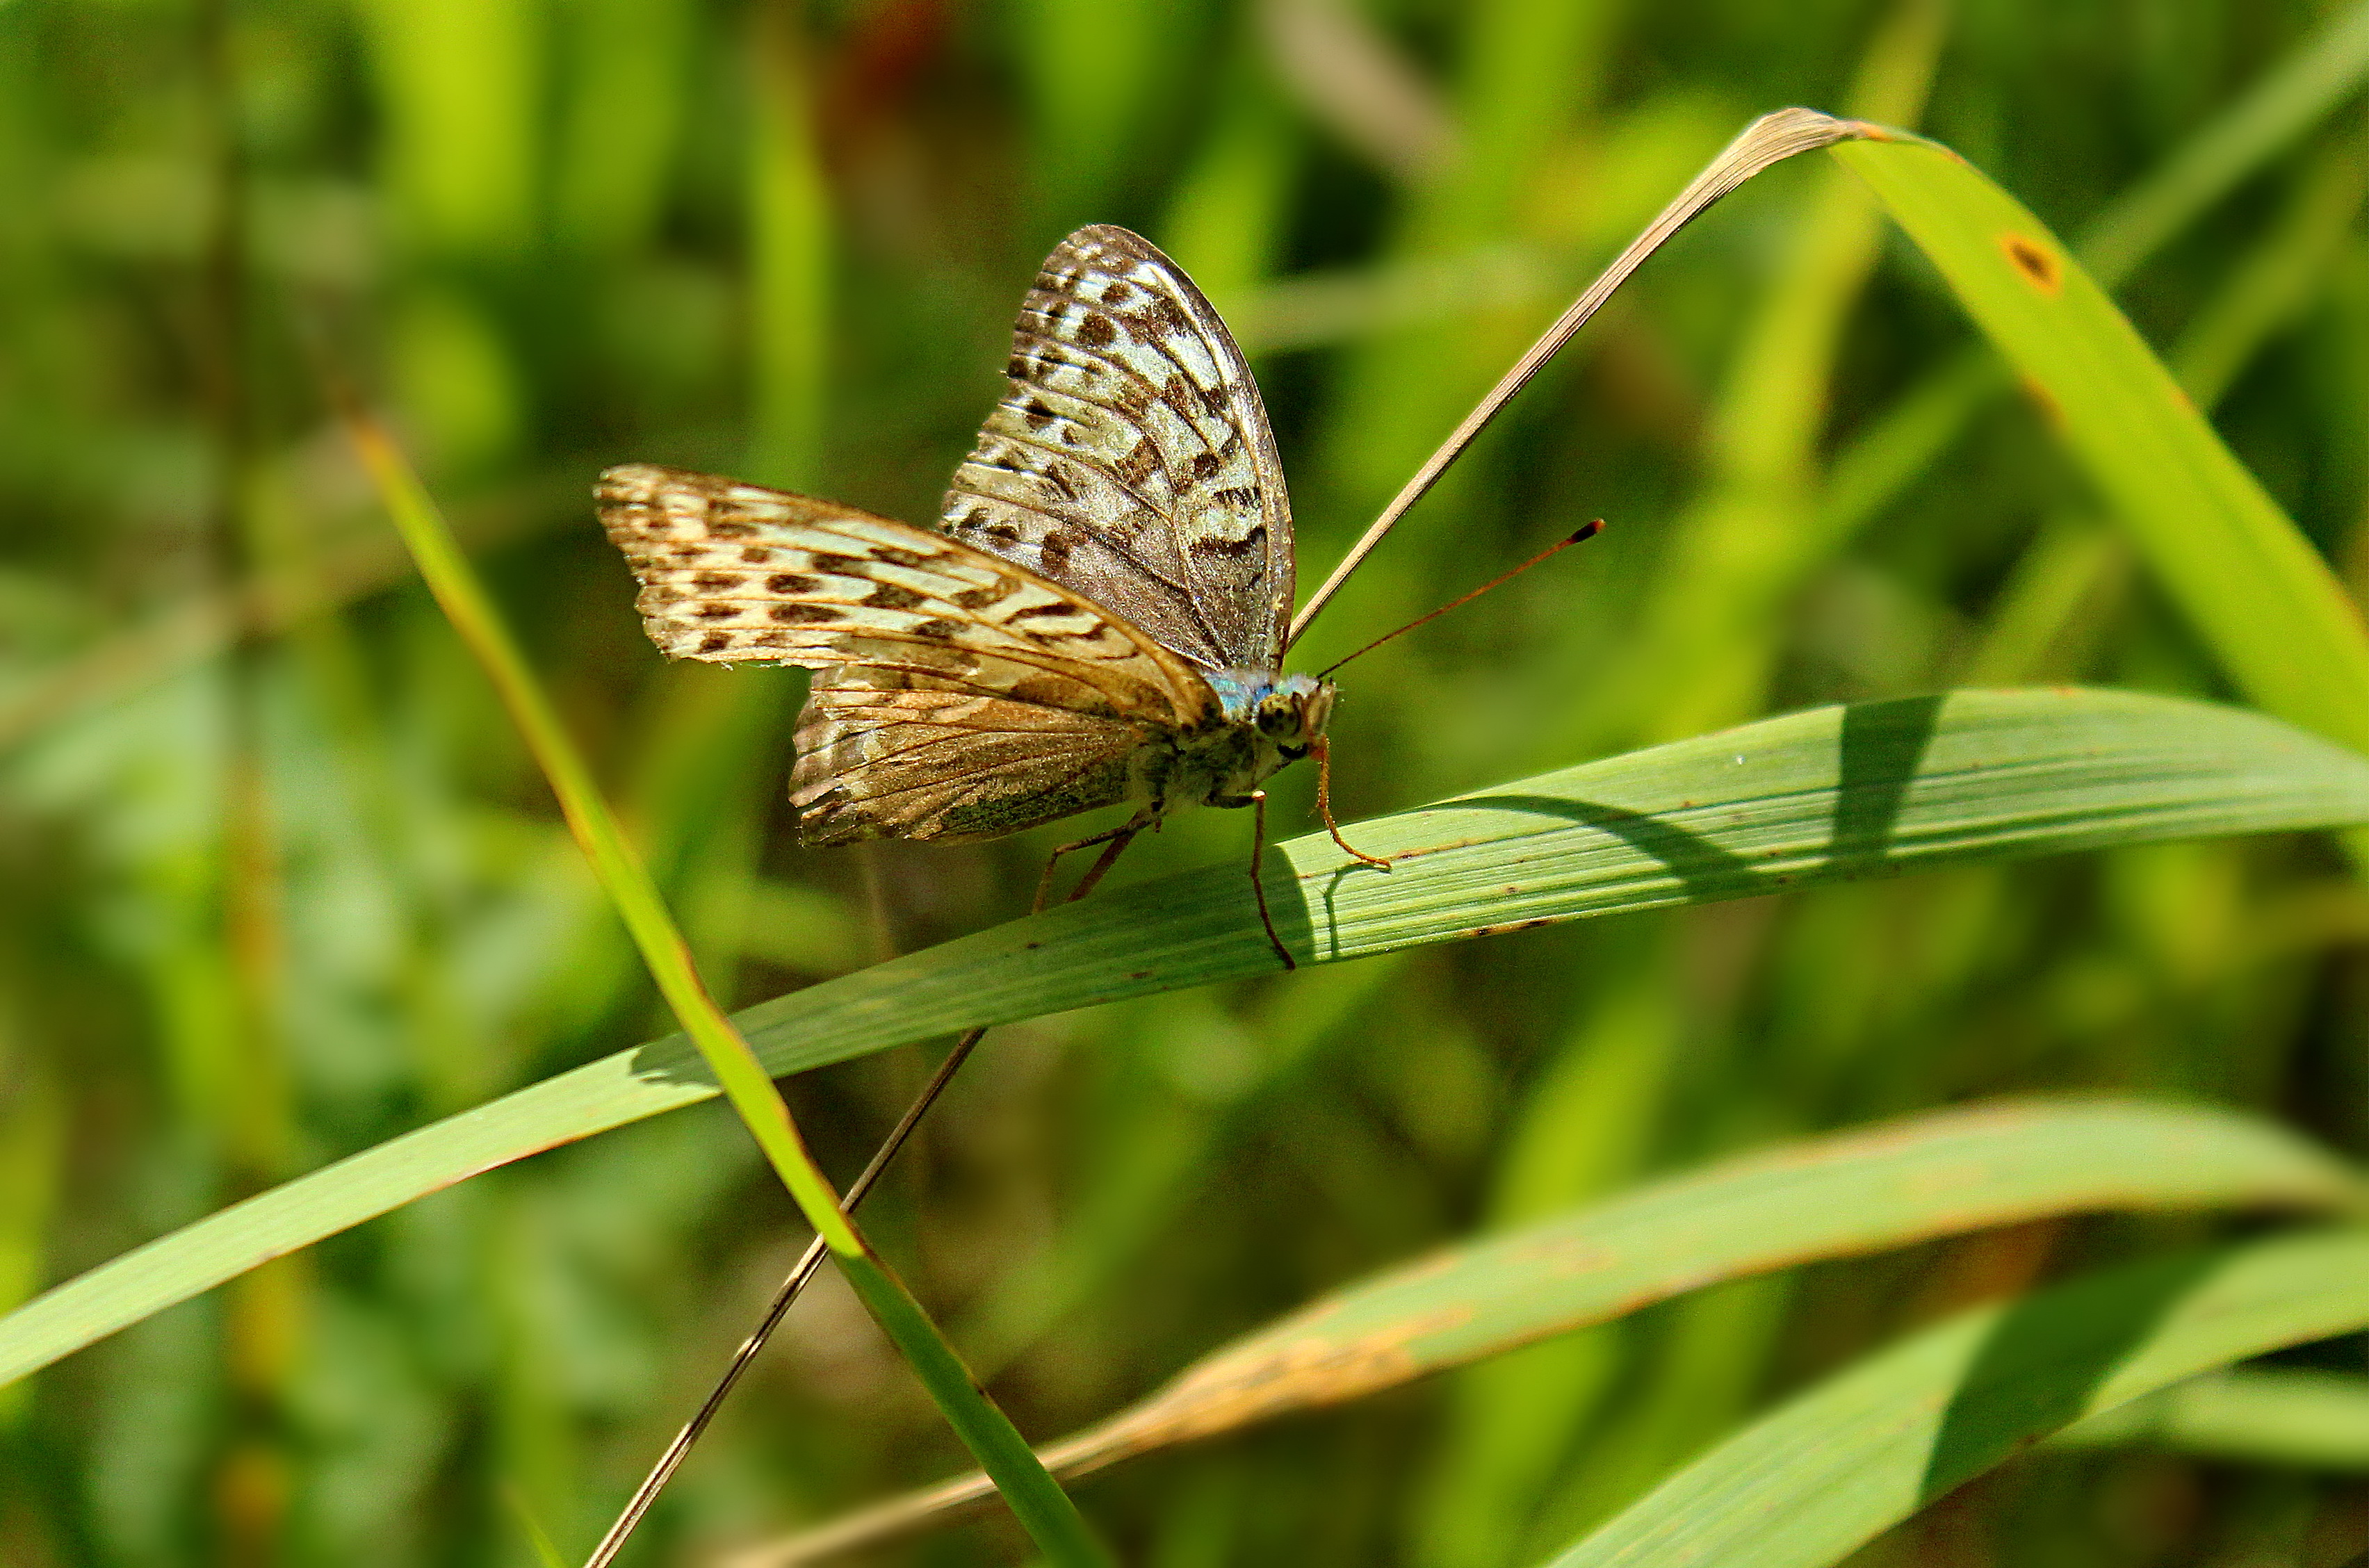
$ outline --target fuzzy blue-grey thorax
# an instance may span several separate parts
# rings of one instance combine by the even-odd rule
[[[1322,733],[1333,696],[1332,683],[1306,675],[1283,676],[1267,670],[1226,670],[1205,672],[1205,678],[1219,700],[1226,721],[1237,725],[1250,724],[1280,739],[1288,729],[1300,743]]]

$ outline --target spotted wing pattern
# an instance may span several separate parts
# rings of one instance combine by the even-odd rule
[[[637,605],[652,640],[669,656],[721,662],[788,663],[818,670],[800,723],[792,792],[803,842],[827,844],[887,835],[958,840],[993,837],[1125,798],[1131,758],[1152,738],[1210,722],[1218,702],[1194,670],[1132,626],[1057,583],[951,538],[823,500],[654,465],[631,464],[604,472],[597,490],[601,519],[642,585]]]
[[[942,509],[944,532],[1087,595],[1204,670],[1276,668],[1295,588],[1288,498],[1262,401],[1242,355],[1216,313],[1180,269],[1149,242],[1120,227],[1082,227],[1050,253],[1019,315],[1007,369],[1011,390],[981,428],[973,453],[956,471]]]

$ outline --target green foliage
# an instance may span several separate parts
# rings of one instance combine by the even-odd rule
[[[392,540],[319,393],[323,362],[365,390],[422,465],[712,987],[784,1087],[827,1169],[852,1172],[918,1079],[917,1040],[999,1022],[866,1227],[1024,1432],[1072,1432],[1289,1341],[1201,1443],[1110,1471],[1080,1499],[1125,1561],[1495,1567],[1725,1538],[1762,1561],[1936,1560],[1974,1516],[2003,1562],[2333,1563],[2358,1548],[2359,1233],[2251,1237],[2228,1207],[2341,1204],[2369,1139],[2369,900],[2329,827],[2369,821],[2358,602],[2369,572],[2369,252],[2358,234],[2369,6],[1479,4],[742,7],[259,0],[97,6],[16,0],[0,22],[0,1541],[4,1562],[529,1563],[579,1556],[728,1352],[804,1235],[686,1046],[666,1041],[657,996],[508,718]],[[797,677],[659,667],[585,498],[597,467],[634,458],[730,469],[921,520],[995,393],[1011,313],[1038,256],[1077,223],[1133,223],[1204,277],[1258,361],[1316,574],[1574,289],[1753,114],[1793,101],[1915,127],[1966,156],[1870,143],[1757,181],[1659,256],[1416,511],[1310,634],[1317,665],[1601,514],[1606,537],[1345,671],[1333,790],[1354,841],[1405,858],[1359,874],[1314,834],[1269,852],[1287,939],[1316,964],[1273,978],[1230,815],[1179,818],[1076,908],[1016,921],[1056,830],[1004,845],[799,853],[780,804]],[[961,1449],[829,1275],[636,1541],[633,1562],[698,1561],[958,1471]],[[2140,1104],[2000,1112],[2052,1156],[1902,1173],[1843,1127],[1977,1098],[2104,1092]],[[1520,1245],[1644,1214],[1655,1282],[1578,1302]],[[1402,1295],[1327,1413],[1235,1433],[1317,1365],[1294,1333]],[[1718,1207],[1723,1176],[1802,1167],[1826,1185],[1801,1213]],[[915,1562],[1015,1559],[1026,1545],[1001,1516],[898,1549]],[[2010,226],[2060,269],[2046,293],[1997,241]],[[1503,1273],[1405,1271],[1444,1245]],[[1312,779],[1283,775],[1276,819],[1304,821]],[[2146,1391],[2283,1346],[2278,1364]]]
[[[1827,1564],[2067,1421],[2114,1407],[2230,1360],[2369,1328],[2369,1240],[2356,1232],[2287,1239],[2129,1265],[1966,1313],[1884,1351],[1759,1421],[1677,1474],[1585,1540],[1552,1559],[1552,1568],[1608,1563]]]
[[[1096,1568],[1109,1561],[1074,1508],[894,1272],[873,1249],[812,1154],[761,1063],[711,996],[656,885],[493,607],[442,516],[383,433],[357,412],[346,414],[354,442],[415,562],[447,618],[483,668],[540,768],[604,897],[632,936],[645,967],[720,1090],[806,1219],[824,1240],[844,1277],[1051,1562],[1061,1568]]]

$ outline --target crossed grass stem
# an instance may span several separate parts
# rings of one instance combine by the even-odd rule
[[[610,1568],[637,1526],[821,1265],[830,1250],[825,1238],[818,1234],[779,1287],[760,1321],[737,1351],[707,1398],[668,1446],[588,1559],[584,1568]],[[840,1200],[841,1213],[853,1213],[988,1030],[984,1024],[964,1032]],[[1040,913],[1047,902],[1053,870],[1062,854],[1102,842],[1104,851],[1064,901],[1084,898],[1104,876],[1143,824],[1131,822],[1108,833],[1057,848],[1047,862],[1030,910]]]

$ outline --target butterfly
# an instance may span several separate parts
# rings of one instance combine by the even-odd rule
[[[1074,232],[1049,254],[1017,317],[1005,393],[953,477],[934,532],[819,498],[641,463],[604,471],[596,490],[600,518],[640,583],[637,607],[651,640],[667,655],[720,663],[795,664],[816,671],[796,729],[791,792],[802,844],[832,845],[887,836],[955,842],[992,839],[1106,806],[1134,805],[1124,824],[1057,849],[1037,891],[1040,905],[1061,854],[1106,845],[1080,888],[1093,885],[1133,836],[1188,805],[1254,809],[1252,881],[1267,936],[1287,968],[1294,963],[1269,919],[1260,876],[1265,779],[1311,753],[1320,762],[1319,809],[1336,843],[1364,864],[1389,866],[1343,842],[1329,808],[1326,729],[1336,696],[1330,680],[1280,671],[1295,589],[1292,513],[1270,426],[1247,362],[1217,313],[1174,261],[1126,228],[1096,224]]]

